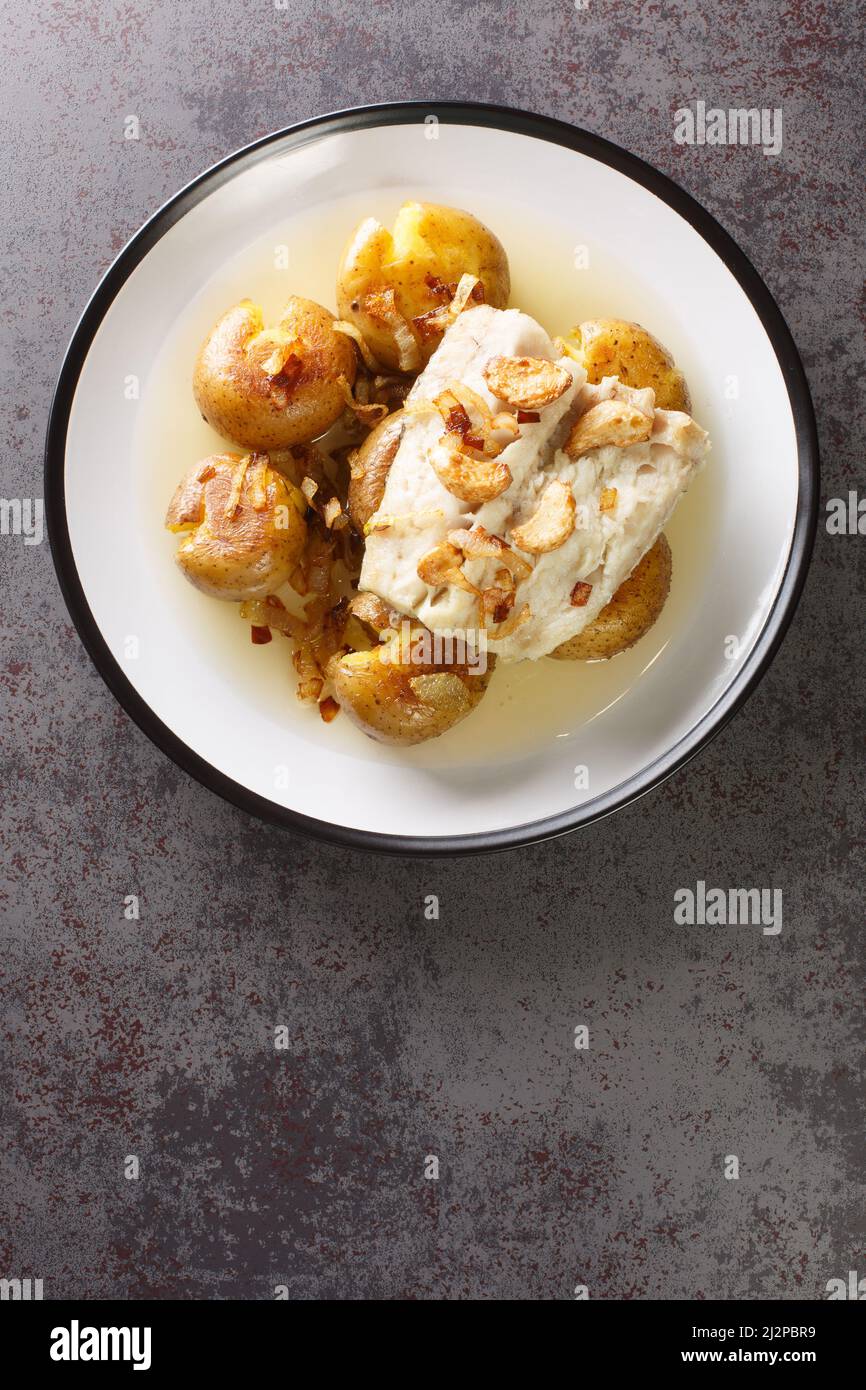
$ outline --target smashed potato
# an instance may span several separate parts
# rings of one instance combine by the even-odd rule
[[[606,376],[616,376],[626,385],[640,389],[650,387],[654,388],[656,408],[690,412],[691,400],[683,373],[676,367],[671,353],[645,329],[636,323],[610,318],[587,320],[573,330],[566,341],[586,371],[590,383],[597,384]]]
[[[579,633],[553,650],[550,655],[559,660],[596,660],[609,659],[632,646],[649,631],[662,611],[670,589],[672,566],[671,550],[663,533],[617,591],[595,620]]]
[[[284,448],[316,439],[332,425],[346,406],[346,387],[354,383],[357,359],[353,342],[333,329],[334,317],[327,309],[311,300],[293,295],[287,302],[275,327],[265,329],[261,307],[245,299],[222,315],[204,341],[194,367],[193,392],[203,419],[225,438],[245,448],[260,450]]]
[[[472,275],[480,282],[476,292],[488,304],[503,309],[510,294],[510,276],[506,252],[496,236],[474,216],[457,208],[407,201],[399,210],[391,232],[373,218],[367,218],[356,228],[343,254],[337,278],[337,301],[340,318],[357,326],[377,361],[393,371],[418,372],[438,346],[447,323],[447,308],[463,275]]]
[[[206,594],[220,599],[240,601],[268,596],[288,580],[304,548],[307,533],[302,496],[271,464],[267,454],[240,455],[228,453],[210,456],[193,467],[179,485],[168,508],[165,526],[182,537],[175,557],[186,578]]]
[[[369,737],[382,743],[409,746],[440,736],[474,710],[485,693],[494,664],[493,656],[487,656],[487,670],[481,673],[466,665],[407,664],[401,661],[398,637],[371,649],[333,656],[326,671],[336,699],[351,720]],[[417,624],[412,624],[413,635],[426,631]]]
[[[348,510],[350,518],[357,531],[363,535],[365,525],[379,508],[383,497],[389,471],[400,444],[405,418],[403,410],[398,410],[385,418],[369,434],[360,447],[350,459],[350,477],[348,489]]]

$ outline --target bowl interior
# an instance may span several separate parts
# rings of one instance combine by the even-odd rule
[[[736,278],[695,229],[657,195],[595,158],[515,131],[441,121],[433,130],[421,115],[402,124],[292,133],[225,170],[152,246],[111,301],[80,371],[69,423],[65,463],[67,520],[73,557],[90,610],[114,658],[149,709],[185,745],[224,776],[275,805],[333,825],[391,836],[454,837],[505,830],[591,806],[623,784],[645,776],[696,727],[741,673],[769,616],[788,561],[797,514],[798,468],[794,421],[781,368],[762,323]],[[182,472],[221,443],[198,416],[189,388],[193,356],[210,323],[228,304],[249,295],[273,314],[288,293],[302,293],[334,308],[334,278],[340,249],[358,219],[371,213],[389,221],[406,197],[450,203],[472,210],[497,232],[512,260],[513,304],[538,317],[552,334],[599,313],[639,320],[669,346],[690,382],[694,416],[711,432],[712,457],[667,528],[674,556],[673,593],[657,626],[635,649],[609,663],[539,662],[497,671],[478,711],[443,738],[417,749],[397,750],[370,743],[342,715],[329,727],[296,703],[287,643],[254,648],[234,606],[207,599],[187,585],[172,563],[174,542],[161,526],[166,504]]]

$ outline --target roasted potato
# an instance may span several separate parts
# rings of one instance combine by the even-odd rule
[[[487,656],[487,669],[482,673],[466,665],[451,666],[403,662],[398,637],[370,649],[334,656],[328,664],[327,673],[336,699],[351,720],[368,736],[380,742],[398,745],[413,745],[440,736],[474,710],[486,690],[495,659]],[[419,624],[412,624],[413,635],[425,631]]]
[[[338,271],[337,300],[339,316],[357,327],[378,362],[389,369],[404,372],[417,372],[435,351],[444,330],[436,311],[446,309],[463,274],[470,274],[480,279],[485,302],[498,308],[506,307],[510,291],[510,276],[506,252],[494,234],[470,213],[444,206],[407,201],[399,210],[391,232],[373,218],[366,218],[355,230],[344,252]]]
[[[690,412],[690,395],[683,375],[675,365],[673,358],[666,348],[640,325],[617,319],[596,319],[583,322],[568,335],[567,343],[576,349],[576,354],[587,373],[589,383],[598,384],[606,376],[617,376],[623,383],[636,388],[653,387],[656,395],[657,408]]]
[[[367,521],[379,508],[385,489],[388,473],[398,450],[403,430],[404,410],[398,410],[385,418],[370,433],[356,452],[350,458],[350,477],[348,489],[348,510],[350,518],[357,531],[362,535]]]
[[[194,466],[178,486],[167,512],[165,527],[182,537],[175,558],[186,578],[204,593],[226,600],[243,600],[269,596],[289,578],[304,548],[307,528],[303,515],[305,499],[270,463],[267,454],[224,454],[212,455]]]
[[[632,646],[649,631],[662,611],[670,589],[672,562],[670,547],[665,536],[661,535],[596,619],[582,631],[553,650],[550,655],[559,660],[598,660],[609,659]]]
[[[221,316],[203,343],[194,367],[193,388],[196,403],[205,420],[223,437],[242,447],[257,450],[280,449],[315,439],[333,424],[347,404],[341,377],[351,386],[355,378],[357,361],[355,347],[345,335],[333,330],[334,317],[327,309],[312,301],[295,295],[288,300],[275,328],[265,329],[261,307],[245,299]]]

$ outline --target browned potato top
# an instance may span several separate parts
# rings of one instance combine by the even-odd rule
[[[474,710],[486,690],[495,661],[491,655],[487,657],[487,671],[479,673],[464,665],[443,666],[399,663],[388,659],[388,644],[333,657],[326,670],[337,700],[350,719],[370,737],[380,742],[402,745],[412,745],[440,736]]]
[[[270,463],[267,454],[241,455],[227,453],[211,456],[195,465],[181,481],[168,508],[165,526],[182,537],[175,559],[186,577],[206,594],[223,599],[242,600],[267,596],[285,583],[297,563],[306,538],[306,525],[301,512],[303,499]]]
[[[356,377],[356,350],[346,335],[333,331],[334,317],[326,308],[310,300],[293,295],[288,301],[275,328],[265,329],[261,307],[245,299],[222,315],[204,341],[194,368],[193,387],[196,402],[205,420],[224,437],[244,447],[261,450],[285,448],[298,443],[306,443],[325,432],[345,408],[345,397],[340,377],[351,385]]]

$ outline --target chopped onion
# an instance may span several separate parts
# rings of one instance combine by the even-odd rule
[[[463,274],[459,280],[455,294],[449,307],[450,314],[453,320],[462,312],[480,282],[478,277],[468,274]]]
[[[421,360],[418,344],[409,324],[397,307],[394,289],[389,287],[366,296],[362,302],[362,308],[373,319],[384,324],[392,333],[398,354],[398,370],[402,372],[412,372],[418,369]]]
[[[324,686],[324,679],[318,676],[314,676],[306,678],[299,683],[297,690],[298,699],[303,703],[312,703],[317,702],[322,690]]]
[[[506,620],[514,605],[515,599],[515,593],[513,586],[509,587],[490,586],[482,591],[482,610],[485,618],[491,618],[494,624],[501,624]]]
[[[348,407],[355,415],[358,420],[368,428],[372,428],[390,413],[388,405],[383,403],[368,403],[358,401],[353,393],[345,376],[340,375],[338,382],[342,391]]]
[[[366,367],[373,373],[381,373],[386,369],[378,362],[357,326],[350,322],[343,320],[336,320],[332,325],[333,330],[351,338],[356,344]]]
[[[275,596],[269,596],[263,600],[247,600],[240,605],[240,615],[243,620],[248,621],[253,625],[279,631],[282,635],[301,640],[308,635],[308,624],[303,620],[290,613],[280,599]]]
[[[247,454],[239,462],[233,473],[231,489],[224,513],[227,520],[233,519],[238,508],[247,470],[252,460],[252,455]]]
[[[531,617],[531,611],[528,604],[524,604],[520,610],[509,617],[494,630],[491,635],[496,640],[500,640],[509,636]]]
[[[368,592],[354,594],[348,605],[350,613],[378,633],[395,626],[399,616],[386,606],[380,598]]]
[[[253,468],[250,475],[251,483],[251,502],[254,510],[263,511],[267,505],[267,492],[266,481],[268,464],[267,455],[257,454],[253,456]]]
[[[516,583],[528,577],[532,570],[531,564],[514,550],[503,538],[486,530],[483,526],[477,524],[470,529],[453,530],[448,533],[448,540],[462,551],[468,559],[495,559],[512,574]]]

